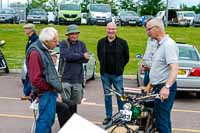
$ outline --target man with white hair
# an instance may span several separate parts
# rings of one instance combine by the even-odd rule
[[[56,105],[57,93],[62,91],[62,87],[61,82],[60,82],[53,62],[50,54],[49,51],[50,50],[54,49],[58,43],[58,37],[57,30],[53,28],[49,27],[42,29],[42,30],[39,36],[39,40],[38,40],[31,45],[30,46],[27,51],[27,59],[28,73],[31,84],[33,90],[37,95],[39,103],[39,114],[38,118],[36,122],[36,127],[35,132],[38,133],[51,133],[51,126],[53,125],[55,116],[56,109]]]
[[[112,113],[112,100],[111,91],[108,89],[112,89],[112,85],[113,85],[117,92],[121,94],[123,93],[123,73],[125,65],[128,63],[129,59],[129,50],[127,42],[116,35],[117,31],[117,27],[115,23],[111,22],[109,23],[108,23],[106,28],[107,34],[107,36],[99,40],[97,46],[97,53],[100,64],[100,71],[101,77],[104,93],[104,98],[106,114],[106,118],[104,119],[103,124],[106,125],[111,121]],[[123,103],[118,95],[117,98],[118,110],[121,110],[123,107]]]
[[[152,38],[158,41],[158,48],[155,54],[150,72],[150,82],[153,86],[153,92],[155,93],[159,93],[160,95],[160,99],[156,99],[155,102],[155,108],[154,106],[155,111],[156,125],[155,125],[159,132],[160,133],[171,133],[172,131],[170,116],[173,105],[175,98],[177,86],[176,83],[176,79],[178,72],[178,49],[174,40],[169,37],[169,36],[165,34],[163,22],[160,19],[154,18],[147,23],[146,28],[147,34]]]

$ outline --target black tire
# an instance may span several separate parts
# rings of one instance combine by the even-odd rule
[[[4,72],[8,74],[9,72],[9,70],[8,65],[4,70]]]

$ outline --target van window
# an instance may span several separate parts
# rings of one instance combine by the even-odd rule
[[[111,8],[107,5],[90,5],[90,10],[94,12],[111,12]]]
[[[195,17],[195,14],[193,13],[183,13],[184,17]]]

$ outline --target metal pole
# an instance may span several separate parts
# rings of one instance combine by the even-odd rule
[[[168,6],[169,0],[167,0],[166,3],[166,28],[168,25],[168,9],[169,7]]]

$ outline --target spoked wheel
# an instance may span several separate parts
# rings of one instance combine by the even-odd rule
[[[3,68],[5,69],[3,69],[5,73],[9,73],[9,69],[6,61],[2,53],[1,54],[1,58],[0,56],[1,60],[0,58],[1,62],[0,60],[0,66]]]

